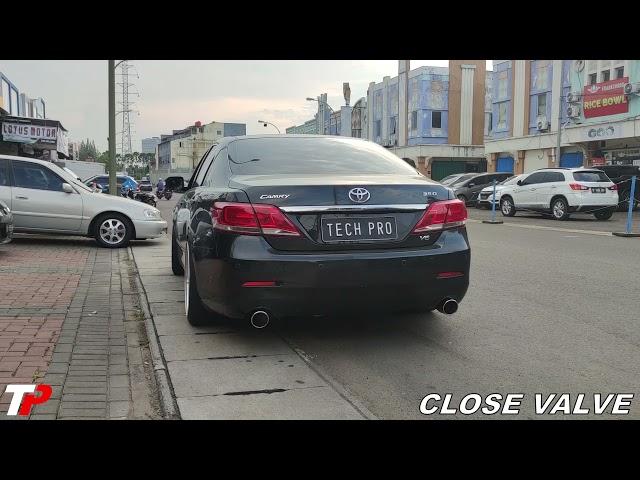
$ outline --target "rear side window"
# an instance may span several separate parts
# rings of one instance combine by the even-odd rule
[[[593,171],[577,172],[573,172],[573,177],[576,181],[591,182],[605,182],[610,183],[611,181],[607,175],[603,171]]]
[[[340,138],[314,137],[304,137],[298,138],[287,137],[283,138],[253,138],[237,140],[229,145],[229,161],[231,170],[234,174],[245,175],[285,174],[318,175],[344,174],[349,175],[390,174],[417,175],[415,169],[398,157],[380,146],[369,142],[349,140]]]
[[[560,172],[547,172],[545,176],[545,183],[558,182],[564,182],[565,180],[564,174]]]

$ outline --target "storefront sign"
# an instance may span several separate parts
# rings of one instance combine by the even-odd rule
[[[56,145],[58,141],[58,128],[27,124],[3,122],[2,125],[2,139],[6,141],[30,144],[41,143],[46,143]]]
[[[628,103],[628,99],[624,92],[624,85],[629,82],[627,76],[622,78],[589,85],[584,87],[583,102],[583,109],[585,118],[589,118],[619,114],[628,112],[629,108]]]
[[[592,156],[591,161],[592,166],[605,165],[605,158],[603,157],[593,157]]]
[[[584,129],[585,140],[590,141],[603,140],[617,138],[621,137],[622,132],[621,131],[620,126],[608,125],[603,125]]]

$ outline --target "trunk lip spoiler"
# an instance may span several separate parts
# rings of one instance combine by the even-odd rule
[[[355,211],[419,211],[424,210],[430,205],[426,203],[424,204],[381,204],[377,205],[373,204],[365,205],[336,205],[314,206],[277,206],[283,211],[287,213],[303,213],[326,212],[339,212],[344,211],[348,212]]]

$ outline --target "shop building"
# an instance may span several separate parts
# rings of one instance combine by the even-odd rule
[[[438,180],[453,173],[487,171],[483,143],[485,132],[485,109],[487,92],[485,87],[487,76],[485,60],[451,60],[448,67],[437,67],[425,66],[410,70],[409,60],[400,60],[397,77],[386,77],[379,83],[370,83],[367,96],[367,113],[368,139],[388,148],[400,157],[412,159],[420,171],[431,178]]]
[[[492,89],[492,129],[485,141],[488,171],[524,173],[547,167],[574,167],[621,163],[626,164],[640,163],[640,119],[640,62],[636,60],[494,60],[494,77]],[[558,131],[560,126],[561,151],[557,153]]]

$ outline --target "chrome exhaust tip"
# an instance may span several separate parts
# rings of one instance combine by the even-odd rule
[[[270,314],[262,310],[258,310],[252,313],[250,318],[250,322],[253,327],[257,329],[261,329],[267,327],[270,322]]]
[[[458,309],[458,303],[456,300],[452,299],[449,298],[442,301],[438,308],[438,311],[445,314],[451,314],[455,313]]]

